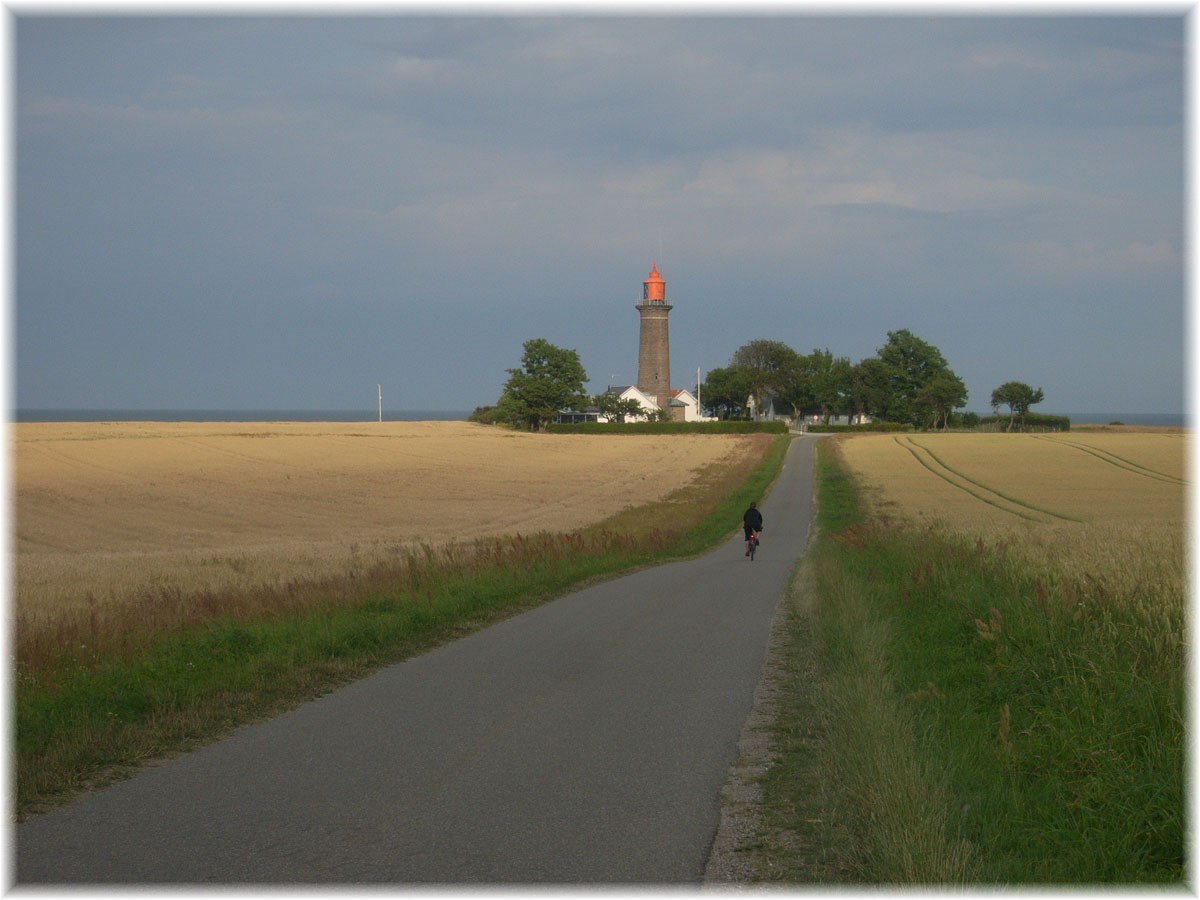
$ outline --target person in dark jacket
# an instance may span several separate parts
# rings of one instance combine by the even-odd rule
[[[743,519],[743,524],[746,546],[745,556],[749,556],[750,552],[750,541],[753,535],[763,530],[763,518],[754,501],[751,501],[749,507],[744,514]]]

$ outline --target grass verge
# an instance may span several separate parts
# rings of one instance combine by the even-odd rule
[[[763,435],[754,437],[746,465],[716,467],[661,503],[628,511],[580,532],[509,537],[437,548],[425,547],[396,564],[344,579],[264,588],[255,596],[143,596],[147,611],[155,603],[175,603],[189,615],[169,617],[170,627],[142,626],[126,615],[120,628],[107,627],[95,616],[48,640],[28,640],[23,658],[19,633],[15,696],[16,812],[19,818],[69,801],[81,792],[124,777],[145,762],[211,742],[235,727],[274,715],[392,663],[536,605],[586,583],[668,559],[694,555],[727,537],[749,499],[761,498],[778,473],[790,438]]]
[[[942,532],[865,522],[856,486],[836,460],[836,444],[824,441],[818,450],[818,531],[789,602],[789,672],[774,736],[779,760],[764,781],[766,880],[796,883],[1085,885],[1182,884],[1185,876],[1184,722],[1184,598],[1182,588],[1120,591],[1089,575],[1049,579],[1006,549]]]

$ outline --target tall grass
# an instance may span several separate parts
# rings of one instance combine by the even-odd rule
[[[543,533],[415,549],[395,563],[337,578],[261,586],[258,590],[195,594],[147,591],[124,606],[93,605],[88,612],[49,626],[17,628],[16,755],[17,814],[23,815],[65,802],[81,790],[119,777],[144,761],[208,741],[232,727],[285,709],[391,662],[549,599],[581,584],[664,559],[694,554],[729,535],[748,499],[761,496],[779,470],[789,438],[763,435],[752,443],[742,464],[711,467],[691,485],[658,504],[627,511],[585,530],[563,534]]]
[[[810,584],[813,612],[806,621],[819,662],[818,689],[793,683],[790,690],[814,698],[822,731],[808,778],[768,785],[773,809],[786,809],[787,795],[822,783],[822,817],[834,820],[845,843],[837,852],[839,865],[819,870],[857,883],[1178,884],[1184,879],[1184,599],[1182,563],[1171,548],[1152,546],[1137,569],[1159,571],[1158,578],[1134,579],[1073,566],[1061,555],[1046,563],[1017,544],[971,539],[943,529],[909,527],[867,518],[855,499],[856,486],[835,459],[836,445],[822,443],[819,466],[821,519]],[[803,832],[805,824],[777,813],[776,821]]]

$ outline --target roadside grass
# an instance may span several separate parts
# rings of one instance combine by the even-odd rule
[[[697,554],[728,536],[749,499],[760,498],[779,472],[789,437],[765,435],[754,439],[742,464],[710,467],[693,484],[658,503],[625,511],[593,526],[573,533],[522,535],[415,550],[396,562],[356,574],[224,594],[147,593],[124,607],[98,609],[45,632],[16,634],[15,718],[15,812],[19,818],[66,803],[80,793],[129,775],[138,765],[211,742],[238,726],[269,717],[393,663],[537,605],[587,583],[661,561]]]
[[[1139,568],[1169,570],[1165,578],[1125,580],[1065,565],[1061,556],[1045,569],[1018,545],[969,539],[945,528],[907,527],[867,516],[856,484],[839,462],[832,439],[818,448],[818,524],[808,563],[789,598],[792,667],[809,658],[817,671],[789,679],[776,734],[780,760],[763,783],[767,828],[805,848],[781,874],[778,863],[765,868],[763,879],[806,883],[990,885],[1181,885],[1185,880],[1184,622],[1186,599],[1173,552],[1153,546]]]

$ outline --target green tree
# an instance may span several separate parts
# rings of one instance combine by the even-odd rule
[[[750,393],[755,397],[757,411],[764,408],[768,399],[773,398],[785,399],[789,385],[794,377],[799,355],[784,343],[772,340],[758,339],[746,343],[736,351],[730,365],[747,371],[750,383]]]
[[[749,370],[739,367],[731,366],[709,370],[700,391],[702,405],[707,412],[722,419],[736,418],[743,415],[747,398],[754,390]]]
[[[887,371],[887,394],[881,414],[884,418],[920,425],[923,412],[927,412],[928,396],[918,409],[918,396],[936,376],[947,375],[957,379],[939,350],[906,330],[888,332],[888,342],[878,350],[878,356]]]
[[[951,414],[955,408],[965,405],[967,398],[967,390],[965,384],[955,375],[948,370],[931,377],[922,387],[914,400],[914,411],[923,421],[926,428],[937,429],[940,423],[943,428],[948,427]]]
[[[827,349],[813,349],[811,354],[799,357],[794,370],[797,376],[791,387],[791,398],[799,413],[818,414],[824,424],[828,425],[832,415],[839,414],[849,408],[850,378],[851,368],[848,358],[835,356]]]
[[[582,387],[587,377],[576,350],[558,348],[543,338],[527,340],[523,345],[522,368],[507,370],[509,377],[497,404],[498,410],[504,419],[518,425],[525,425],[532,431],[542,430],[559,411],[580,406],[588,399]]]
[[[859,419],[868,416],[880,418],[884,417],[889,395],[889,378],[887,369],[883,361],[875,357],[869,357],[852,366],[849,377],[848,398],[850,408]]]
[[[785,384],[782,391],[782,396],[792,407],[797,417],[818,413],[820,408],[815,388],[812,369],[812,362],[809,357],[798,354],[787,370]]]
[[[832,385],[832,399],[831,408],[836,414],[850,416],[854,410],[852,399],[852,378],[854,367],[848,357],[835,357],[833,361],[830,374]]]
[[[626,417],[644,415],[645,413],[640,403],[634,398],[622,398],[615,393],[607,392],[596,397],[594,401],[599,409],[601,414],[610,420],[622,423],[626,421]]]
[[[1041,387],[1035,389],[1024,383],[1016,381],[1009,381],[996,388],[991,394],[991,404],[993,411],[998,413],[1001,404],[1007,404],[1010,409],[1010,421],[1006,431],[1012,431],[1015,419],[1019,415],[1021,419],[1021,429],[1024,430],[1024,418],[1030,407],[1045,400]]]
[[[491,425],[496,423],[498,419],[497,414],[497,407],[493,406],[478,406],[468,417],[468,422]]]

